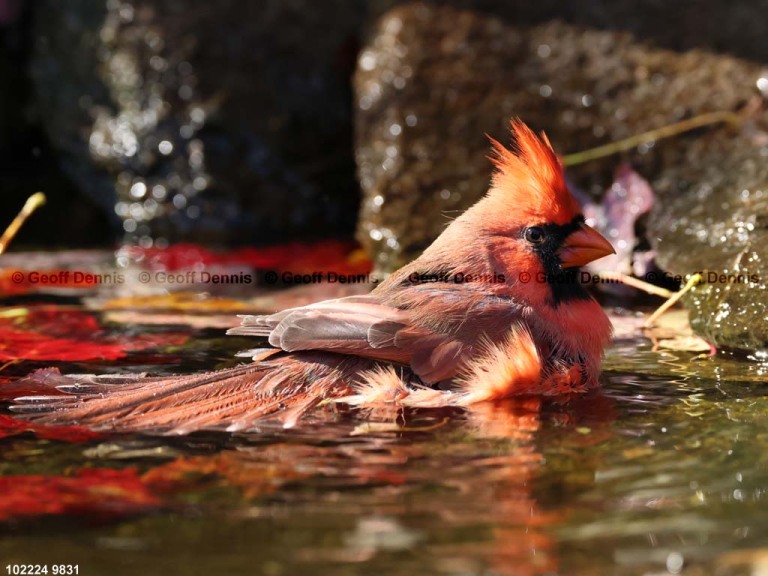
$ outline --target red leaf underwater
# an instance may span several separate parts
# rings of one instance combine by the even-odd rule
[[[186,493],[231,485],[238,488],[243,498],[250,499],[272,492],[282,484],[307,476],[296,471],[294,463],[257,462],[236,452],[225,452],[208,456],[182,457],[140,474],[134,467],[121,470],[83,468],[71,476],[49,476],[37,475],[0,477],[0,522],[31,520],[37,517],[68,515],[91,520],[109,520],[131,515],[148,513],[160,508],[180,505],[174,497]]]
[[[0,361],[26,360],[37,361],[82,361],[96,359],[113,360],[125,357],[129,351],[137,351],[160,346],[181,345],[189,336],[179,333],[153,334],[137,336],[112,335],[102,328],[95,316],[82,310],[53,306],[42,306],[30,308],[13,308],[0,311]]]
[[[97,519],[108,519],[146,512],[160,506],[161,501],[143,482],[135,467],[123,470],[103,469],[81,469],[73,477],[32,475],[0,477],[0,522],[40,516],[65,514],[91,517]]]
[[[82,427],[76,426],[49,426],[37,425],[29,421],[19,420],[7,415],[0,414],[0,439],[29,432],[34,434],[41,439],[54,440],[73,443],[80,443],[103,437],[103,434],[98,433]]]

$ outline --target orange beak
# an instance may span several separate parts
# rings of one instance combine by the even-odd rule
[[[566,238],[558,253],[563,268],[573,268],[582,266],[588,263],[608,255],[616,253],[611,244],[599,233],[594,229],[586,224],[581,224],[581,227]]]

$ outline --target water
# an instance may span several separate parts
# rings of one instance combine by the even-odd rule
[[[764,574],[768,563],[768,503],[768,404],[763,367],[726,358],[691,360],[693,353],[654,352],[645,338],[623,338],[608,351],[602,391],[565,404],[531,401],[478,409],[471,413],[424,411],[406,414],[342,414],[289,431],[273,430],[238,436],[210,433],[172,439],[126,436],[75,445],[23,437],[0,440],[0,475],[71,475],[79,468],[136,468],[138,476],[164,470],[186,457],[201,478],[161,494],[161,506],[127,516],[107,519],[78,514],[2,524],[0,556],[4,573],[8,564],[79,564],[79,574],[263,574],[267,575],[368,574],[524,575],[531,574]],[[190,362],[173,367],[184,370],[221,365],[243,342],[223,340],[214,332],[198,332],[189,355],[174,348],[171,361],[188,358]]]

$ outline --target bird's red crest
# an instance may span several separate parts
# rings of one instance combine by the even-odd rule
[[[582,211],[580,206],[568,189],[564,178],[563,169],[544,132],[539,138],[528,126],[518,119],[512,119],[511,130],[514,141],[512,150],[508,149],[492,138],[493,154],[491,158],[497,169],[493,176],[493,188],[490,195],[504,204],[504,208],[518,212],[529,222],[548,222],[562,224],[569,222]]]

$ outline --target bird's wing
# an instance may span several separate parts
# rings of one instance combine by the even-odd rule
[[[501,340],[506,337],[511,327],[525,321],[526,309],[513,300],[495,295],[480,285],[474,286],[450,283],[419,284],[397,291],[391,302],[396,308],[417,311],[424,310],[430,313],[415,313],[413,323],[396,333],[395,347],[412,351],[410,364],[414,372],[426,382],[434,383],[461,375],[467,365],[482,350],[484,342]]]
[[[241,326],[231,329],[226,333],[233,335],[258,336],[268,338],[270,345],[288,352],[315,350],[328,351],[396,362],[407,363],[410,355],[408,351],[396,346],[395,337],[398,331],[410,325],[412,316],[409,312],[385,305],[373,296],[356,296],[320,302],[302,307],[288,309],[272,315],[263,316],[241,315]]]
[[[415,285],[399,291],[396,300],[375,294],[337,299],[283,311],[270,316],[242,316],[242,326],[230,330],[228,334],[267,337],[270,345],[288,352],[321,350],[407,364],[424,382],[433,383],[456,376],[472,355],[481,337],[499,338],[504,336],[512,323],[520,320],[520,307],[508,300],[489,295],[481,290],[470,290],[451,284]]]

